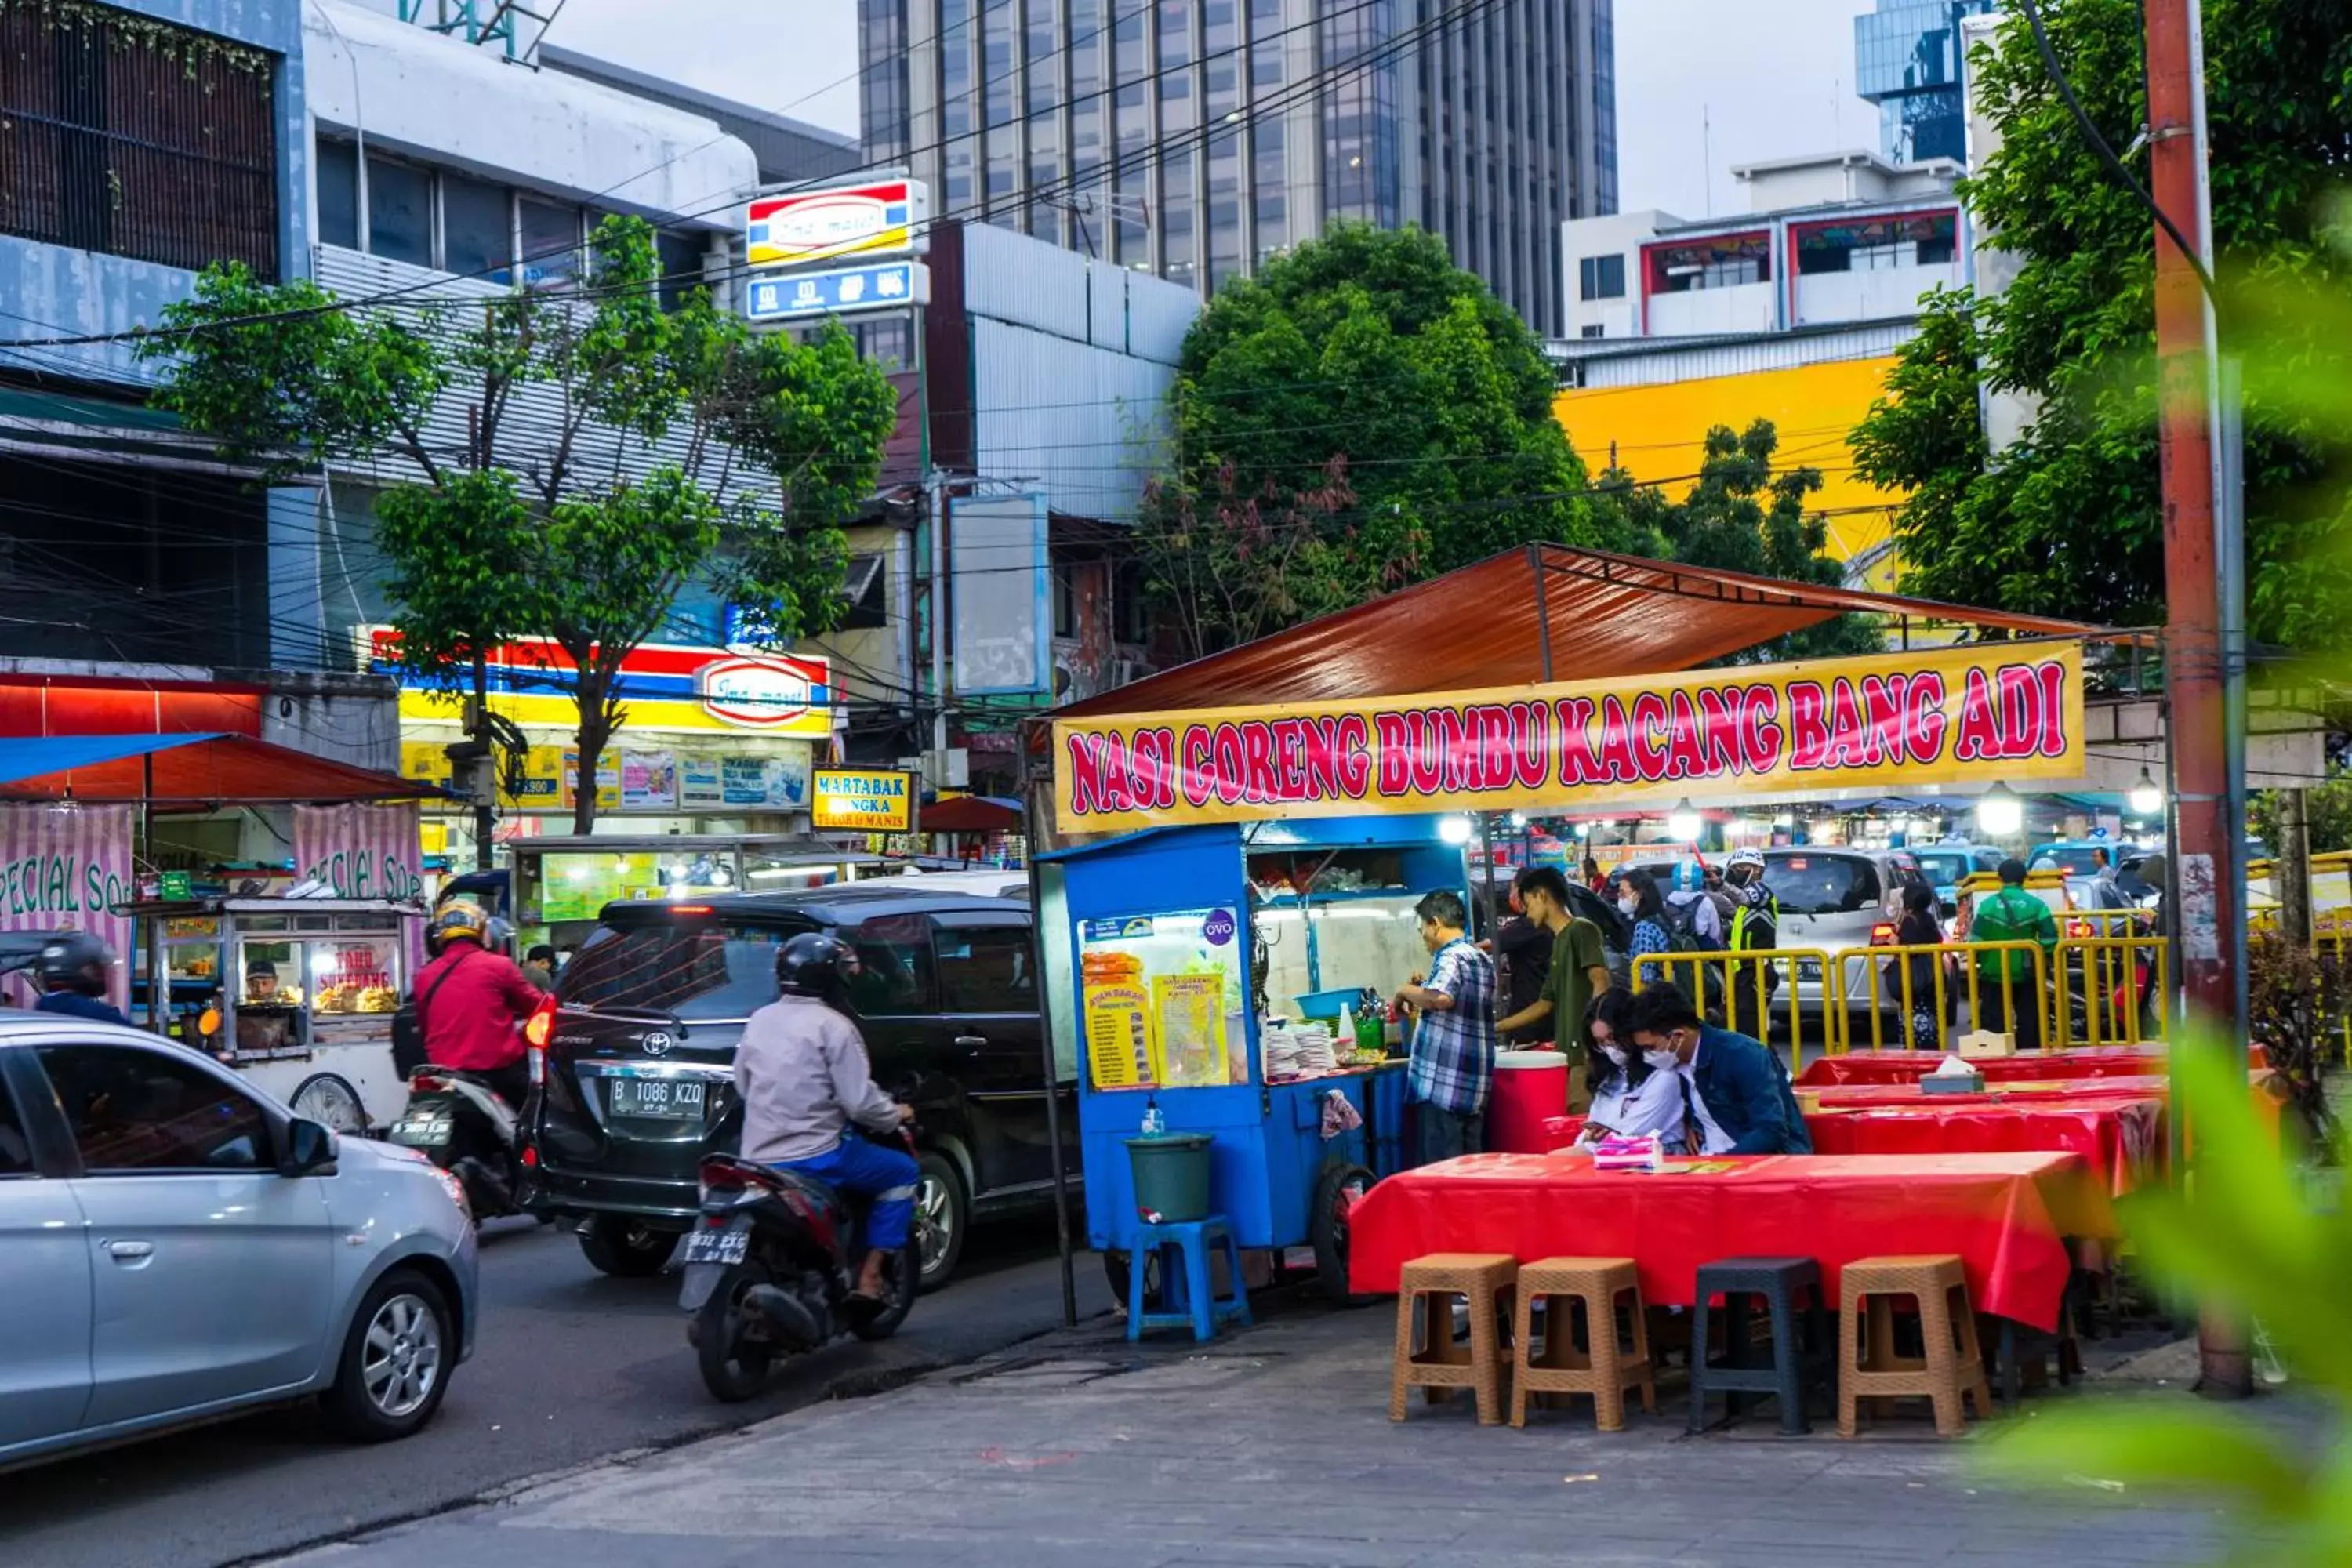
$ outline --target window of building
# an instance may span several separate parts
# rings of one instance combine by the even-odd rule
[[[239,260],[267,280],[279,276],[277,56],[145,17],[94,5],[67,13],[44,5],[0,9],[0,234],[195,270],[215,260]]]
[[[1129,561],[1118,563],[1113,579],[1112,633],[1114,641],[1132,645],[1148,643],[1150,633],[1149,597],[1149,576],[1143,562]]]
[[[135,1046],[68,1045],[40,1047],[37,1052],[89,1174],[167,1171],[214,1172],[261,1170],[271,1161],[268,1126],[257,1102],[195,1063]]]
[[[373,254],[427,268],[434,265],[432,175],[426,169],[370,154],[368,161],[369,247]]]
[[[317,140],[314,152],[318,187],[317,221],[320,243],[352,249],[360,248],[356,146],[351,142],[321,137]]]
[[[677,310],[694,289],[705,287],[703,268],[708,248],[703,235],[689,231],[659,231],[656,237],[659,278],[658,289],[663,310]]]
[[[519,202],[520,239],[518,262],[522,282],[530,287],[558,287],[582,271],[582,209],[526,196]]]
[[[1603,337],[1605,332],[1604,325],[1600,324],[1587,324],[1580,328],[1580,337],[1587,339],[1598,339]]]
[[[1053,600],[1054,637],[1073,639],[1077,634],[1077,616],[1076,570],[1072,562],[1056,561],[1052,563],[1051,574]]]
[[[1580,259],[1580,298],[1587,300],[1623,298],[1626,292],[1624,258],[1621,253],[1583,258]]]
[[[1914,265],[1915,245],[1906,241],[1854,247],[1848,254],[1848,269],[1855,271],[1885,270]]]
[[[512,195],[509,189],[446,172],[440,177],[443,234],[443,269],[460,276],[487,278],[506,273],[514,247]]]

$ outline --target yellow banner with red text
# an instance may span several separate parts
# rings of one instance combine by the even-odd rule
[[[2006,643],[1593,682],[1559,683],[1304,707],[1241,707],[1054,722],[1057,827],[1090,835],[1171,825],[1378,813],[1530,810],[1733,795],[1787,798],[1858,789],[2079,779],[2084,773],[2084,653],[2078,641]]]

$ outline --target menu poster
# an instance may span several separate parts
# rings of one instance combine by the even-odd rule
[[[720,806],[725,803],[720,760],[715,756],[686,755],[678,759],[678,788],[680,807],[688,809]]]
[[[620,784],[622,809],[633,810],[675,808],[677,798],[677,768],[673,752],[625,751],[622,753]]]
[[[1143,986],[1133,981],[1109,981],[1085,986],[1085,1030],[1091,1079],[1097,1090],[1144,1089],[1157,1087],[1155,1066],[1160,1051],[1153,1037],[1151,999]]]
[[[730,755],[720,760],[722,798],[725,805],[791,809],[805,808],[809,799],[810,768],[804,749],[800,756]]]
[[[1151,984],[1160,1082],[1167,1087],[1207,1087],[1228,1083],[1228,1076],[1223,976],[1215,973],[1154,975]]]

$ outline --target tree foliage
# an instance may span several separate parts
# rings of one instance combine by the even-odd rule
[[[1639,487],[1621,469],[1605,472],[1596,485],[1601,525],[1627,552],[1683,563],[1827,586],[1841,585],[1845,569],[1826,552],[1827,527],[1818,515],[1807,516],[1807,500],[1822,487],[1821,471],[1806,466],[1774,473],[1777,430],[1770,421],[1759,419],[1739,434],[1724,426],[1707,431],[1699,478],[1685,499],[1672,501],[1656,487]],[[1740,661],[1776,661],[1864,654],[1881,647],[1881,635],[1868,618],[1849,614],[1769,641],[1739,655]]]
[[[1553,415],[1554,377],[1532,332],[1474,276],[1454,266],[1440,240],[1414,227],[1394,232],[1342,224],[1246,279],[1223,285],[1187,337],[1171,400],[1172,437],[1166,474],[1146,500],[1139,529],[1156,596],[1199,651],[1390,591],[1528,541],[1593,542],[1583,470]],[[1201,593],[1178,568],[1176,540],[1208,546],[1216,561],[1248,560],[1266,580],[1229,595]],[[1224,519],[1243,536],[1219,540],[1206,526]]]
[[[2352,849],[2352,774],[2340,774],[2305,790],[2305,826],[2310,853],[2320,854]],[[2278,790],[2256,791],[2250,800],[2249,826],[2274,856],[2283,852]]]
[[[1883,398],[1851,438],[1862,478],[1912,495],[1895,523],[1910,589],[1934,598],[2114,623],[2147,625],[2163,619],[2163,557],[2153,357],[2153,222],[2146,208],[2098,163],[2049,80],[2024,19],[2014,13],[1971,70],[2003,140],[1960,188],[1974,217],[2016,261],[2015,277],[1998,296],[1935,295]],[[2352,437],[2301,400],[2303,384],[2352,380],[2352,344],[2342,330],[2348,258],[2325,243],[2330,186],[2343,178],[2352,138],[2352,40],[2339,0],[2210,0],[2204,9],[2213,222],[2224,294],[2221,308],[2222,353],[2243,357],[2247,378],[2245,470],[2250,620],[2256,637],[2313,650],[2342,647],[2352,598],[2345,474]],[[2070,0],[2045,8],[2053,47],[2087,112],[2115,147],[2129,144],[2146,115],[2139,0]],[[1989,455],[1974,420],[1979,387],[2021,395],[2036,410],[2015,446]]]
[[[831,628],[843,611],[844,524],[871,489],[898,411],[894,391],[837,328],[808,345],[753,332],[698,289],[674,312],[661,310],[652,232],[640,219],[608,217],[593,237],[584,286],[575,293],[521,289],[413,313],[347,310],[309,281],[266,286],[238,265],[212,267],[140,353],[165,365],[157,400],[229,457],[275,481],[394,453],[421,476],[378,496],[379,539],[404,663],[441,686],[482,690],[481,654],[513,637],[546,637],[564,652],[540,678],[575,701],[582,779],[626,718],[616,689],[621,660],[664,627],[681,592],[698,581],[751,608],[778,642]],[[535,387],[552,392],[561,413],[552,439],[512,421],[516,397]],[[463,447],[436,446],[429,431],[435,406],[461,397],[467,419]],[[578,791],[575,831],[593,822],[594,791]],[[629,458],[659,447],[665,458],[633,479]]]

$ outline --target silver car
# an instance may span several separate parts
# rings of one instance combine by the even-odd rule
[[[409,1151],[338,1135],[292,1114],[202,1054],[136,1030],[35,1011],[0,1017],[0,1468],[314,1395],[340,1430],[364,1441],[405,1436],[431,1419],[456,1365],[470,1353],[478,1300],[478,1262],[472,1225],[454,1180]]]
[[[1891,943],[1902,916],[1904,887],[1922,879],[1917,861],[1908,851],[1806,847],[1765,849],[1763,876],[1779,906],[1778,945],[1782,949],[1801,949],[1836,953]],[[1843,993],[1852,1041],[1858,1047],[1870,1045],[1871,960],[1853,955],[1842,963]],[[1801,1015],[1820,1020],[1824,1000],[1820,961],[1803,957],[1794,962],[1795,989]],[[1880,986],[1881,1031],[1889,1045],[1904,1043],[1891,1020],[1898,1009],[1895,994]],[[1775,999],[1776,1023],[1788,1004]],[[1807,1047],[1818,1046],[1818,1033],[1808,1033]]]

